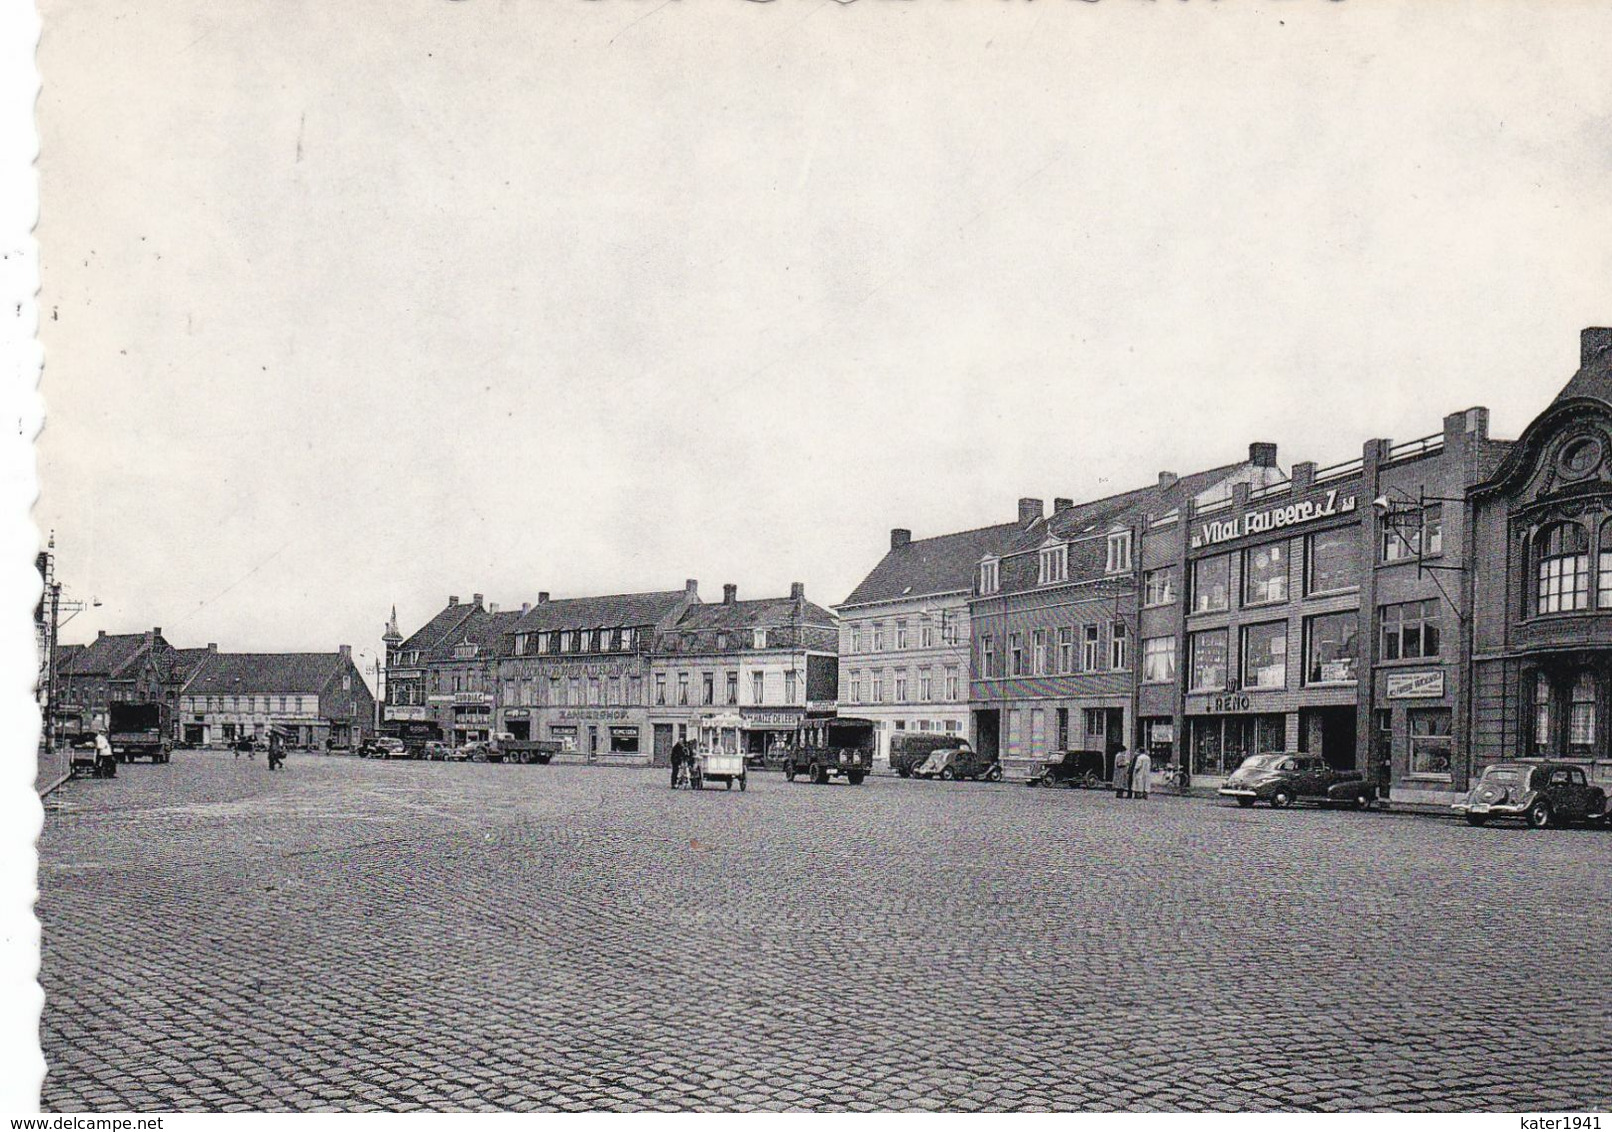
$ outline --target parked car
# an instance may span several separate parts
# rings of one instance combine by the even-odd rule
[[[472,742],[459,745],[449,746],[443,756],[446,761],[470,761],[474,758],[483,758],[486,750],[486,745],[478,742]]]
[[[409,757],[406,747],[402,740],[392,736],[374,736],[368,740],[360,750],[360,754],[366,757],[385,759],[399,759]]]
[[[1249,807],[1262,800],[1277,808],[1285,807],[1297,801],[1368,808],[1376,799],[1376,789],[1359,771],[1334,769],[1320,756],[1291,752],[1277,752],[1251,756],[1243,762],[1218,791],[1220,795],[1232,798],[1241,806]]]
[[[964,746],[935,750],[925,761],[912,769],[911,773],[913,777],[929,779],[937,778],[942,780],[967,779],[990,781],[1000,781],[1002,777],[1002,768],[998,759],[986,756],[968,746]]]
[[[941,732],[898,732],[892,737],[889,758],[890,766],[900,777],[910,777],[918,766],[924,763],[936,750],[957,748],[969,746],[967,740],[958,735]]]
[[[1102,751],[1067,750],[1052,753],[1027,780],[1027,786],[1049,788],[1064,787],[1086,789],[1110,789],[1112,784],[1105,767],[1106,759]]]
[[[452,749],[447,743],[433,740],[425,742],[422,749],[422,757],[431,761],[446,761]]]
[[[1520,819],[1535,829],[1574,821],[1591,823],[1608,820],[1608,798],[1602,788],[1589,783],[1583,768],[1573,764],[1513,761],[1489,765],[1463,801],[1454,804],[1453,809],[1464,816],[1470,825],[1480,826],[1491,820]]]

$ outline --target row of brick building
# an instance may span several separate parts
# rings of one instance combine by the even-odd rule
[[[902,731],[951,731],[1000,756],[1011,775],[1056,751],[1147,747],[1157,768],[1188,768],[1196,785],[1211,785],[1251,753],[1285,749],[1318,752],[1336,765],[1365,768],[1401,800],[1440,802],[1463,790],[1483,764],[1505,757],[1547,755],[1583,762],[1601,781],[1612,777],[1606,739],[1612,690],[1612,331],[1590,328],[1581,337],[1581,368],[1516,442],[1491,439],[1482,407],[1448,415],[1437,433],[1409,442],[1370,439],[1356,458],[1332,467],[1278,466],[1275,445],[1251,444],[1246,460],[1092,501],[1021,499],[1014,522],[925,539],[894,529],[888,553],[839,607],[841,710],[879,720],[882,754]]]

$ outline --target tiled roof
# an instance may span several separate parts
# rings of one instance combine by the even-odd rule
[[[82,644],[58,644],[55,649],[55,665],[58,672],[64,671],[67,665],[77,656],[82,653],[86,646]]]
[[[460,626],[478,607],[473,603],[460,603],[446,606],[429,621],[399,645],[399,652],[417,651],[424,653],[441,645],[447,636]]]
[[[144,633],[131,634],[110,634],[98,637],[73,656],[66,664],[58,668],[59,673],[67,675],[97,675],[115,677],[142,653],[148,643]]]
[[[677,609],[688,598],[685,590],[551,600],[534,606],[511,627],[503,632],[537,632],[568,629],[623,628],[656,624]]]
[[[1244,465],[1233,464],[1181,477],[1168,487],[1156,484],[1081,504],[1038,520],[1023,530],[1015,540],[997,553],[1008,554],[1037,550],[1050,536],[1063,540],[1101,535],[1114,526],[1130,524],[1137,512],[1162,514],[1180,506],[1234,473]]]
[[[176,649],[170,659],[173,680],[182,682],[192,677],[209,658],[218,655],[216,650],[206,648]]]
[[[468,643],[476,646],[478,657],[497,653],[502,643],[501,638],[512,631],[515,625],[523,616],[519,610],[493,612],[472,606],[472,614],[450,630],[434,648],[422,651],[424,661],[452,660],[455,652],[461,645]]]
[[[811,602],[800,602],[798,623],[796,619],[797,603],[788,597],[721,603],[713,602],[692,606],[676,621],[675,628],[680,630],[745,629],[787,625],[795,623],[833,628],[838,624],[829,611]]]
[[[1017,522],[912,541],[902,547],[890,550],[874,569],[841,604],[848,606],[920,595],[952,592],[971,589],[977,564],[986,553],[997,552],[1022,532]]]
[[[339,653],[286,653],[252,654],[218,653],[213,660],[200,669],[185,688],[187,694],[225,695],[243,693],[318,693],[345,662]]]

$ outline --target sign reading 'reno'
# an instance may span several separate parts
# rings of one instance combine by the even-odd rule
[[[1355,512],[1357,497],[1353,495],[1340,497],[1336,490],[1327,492],[1324,498],[1312,499],[1260,511],[1251,511],[1239,516],[1203,523],[1193,537],[1193,547],[1211,545],[1277,529],[1300,525],[1336,515]]]

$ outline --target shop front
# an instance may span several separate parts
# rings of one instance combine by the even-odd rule
[[[486,693],[456,693],[453,700],[450,733],[451,742],[457,746],[475,742],[486,742],[491,738],[493,713],[491,696]]]
[[[561,708],[552,710],[545,724],[546,738],[559,742],[563,751],[583,754],[591,761],[606,757],[626,760],[641,759],[647,763],[650,750],[648,721],[643,711],[626,708]]]
[[[766,757],[771,753],[775,759],[781,761],[782,753],[790,748],[806,713],[805,709],[780,710],[744,709],[740,715],[740,738],[742,752],[748,756]]]

